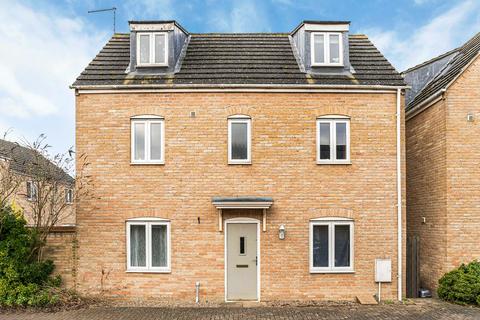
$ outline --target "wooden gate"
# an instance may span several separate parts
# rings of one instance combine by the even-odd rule
[[[407,268],[406,272],[407,280],[407,298],[417,298],[420,287],[419,288],[420,284],[419,255],[420,241],[418,236],[411,236],[407,238],[407,262],[406,260]]]

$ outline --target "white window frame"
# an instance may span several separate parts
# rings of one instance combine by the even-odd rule
[[[330,218],[319,218],[310,220],[309,227],[309,265],[310,273],[354,273],[354,220],[347,218],[341,218],[334,217]],[[329,238],[329,267],[313,267],[313,226],[328,226]],[[335,225],[350,225],[350,267],[335,267],[335,256],[334,258],[335,250]]]
[[[168,66],[168,32],[137,32],[136,40],[136,44],[137,66]],[[165,38],[165,63],[155,63],[155,35],[163,35]],[[149,47],[150,51],[149,58],[149,63],[142,63],[140,57],[140,35],[149,35]]]
[[[351,164],[350,155],[350,118],[345,116],[338,116],[331,115],[327,116],[318,117],[316,123],[316,142],[317,164]],[[336,123],[346,123],[346,159],[336,159]],[[330,126],[330,159],[320,159],[320,123],[328,123]]]
[[[73,202],[73,189],[69,188],[65,189],[66,194],[65,195],[65,203],[68,204],[72,204]]]
[[[311,39],[310,43],[311,49],[311,66],[343,66],[343,38],[341,32],[311,32]],[[315,62],[315,55],[314,36],[317,35],[324,35],[324,54],[325,62]],[[330,35],[339,35],[339,63],[330,63]]]
[[[136,116],[131,118],[131,164],[165,164],[165,122],[163,118],[158,116]],[[161,125],[161,150],[160,159],[151,159],[150,132],[150,128],[152,123],[157,123]],[[134,128],[137,123],[145,125],[145,159],[141,160],[135,159],[135,132]]]
[[[38,195],[38,190],[35,183],[32,181],[30,180],[26,182],[27,193],[26,191],[28,201],[34,201],[37,199]],[[28,191],[29,189],[29,184],[30,186],[30,195]]]
[[[170,221],[168,220],[157,218],[155,219],[149,218],[144,219],[142,218],[139,219],[131,219],[126,222],[126,234],[127,242],[126,240],[127,251],[126,249],[127,257],[126,272],[130,272],[133,273],[137,272],[146,273],[171,273],[171,251],[170,228]],[[131,266],[130,253],[130,227],[133,225],[141,225],[145,226],[146,234],[146,267]],[[151,228],[156,225],[165,225],[167,234],[167,266],[163,267],[152,267],[151,264],[152,242],[151,241]]]
[[[251,142],[252,136],[251,130],[252,123],[251,125],[252,120],[250,117],[242,115],[238,115],[236,116],[232,116],[228,118],[228,164],[251,164]],[[247,159],[232,159],[232,149],[231,151],[232,145],[231,141],[232,135],[231,129],[234,123],[247,123]]]

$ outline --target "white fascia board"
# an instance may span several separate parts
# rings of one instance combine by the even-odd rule
[[[169,31],[174,30],[174,25],[173,21],[168,23],[146,23],[136,24],[134,23],[130,24],[130,30],[133,31]]]
[[[311,24],[307,23],[304,25],[305,31],[329,31],[344,32],[348,32],[349,30],[349,24]]]

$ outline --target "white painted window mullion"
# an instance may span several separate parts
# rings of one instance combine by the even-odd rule
[[[150,137],[151,139],[150,132],[151,121],[146,121],[145,124],[145,131],[146,129],[145,136],[145,149],[146,147],[145,153],[146,157],[146,161],[151,161],[150,150],[151,150],[150,143]]]
[[[336,148],[335,146],[336,142],[335,133],[336,135],[335,127],[335,123],[334,121],[330,121],[330,145],[331,143],[330,152],[330,161],[335,161],[336,159]]]
[[[330,44],[329,40],[330,36],[328,33],[324,33],[324,51],[325,63],[328,64],[330,63],[330,52],[329,48]]]
[[[334,265],[334,230],[333,223],[329,223],[329,246],[329,269],[332,270]]]
[[[149,62],[150,64],[154,64],[155,60],[155,34],[149,34],[150,52],[150,58]]]
[[[146,223],[146,247],[147,245],[146,252],[146,261],[147,269],[151,269],[152,268],[151,257],[152,248],[151,237],[151,223]]]

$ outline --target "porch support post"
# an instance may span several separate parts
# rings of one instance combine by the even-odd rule
[[[220,207],[218,210],[218,231],[221,232],[223,231],[223,217],[222,210]]]
[[[266,224],[267,220],[266,215],[266,210],[268,210],[264,208],[263,211],[263,221],[262,226],[263,224],[262,228],[263,226],[263,232],[266,232]]]

